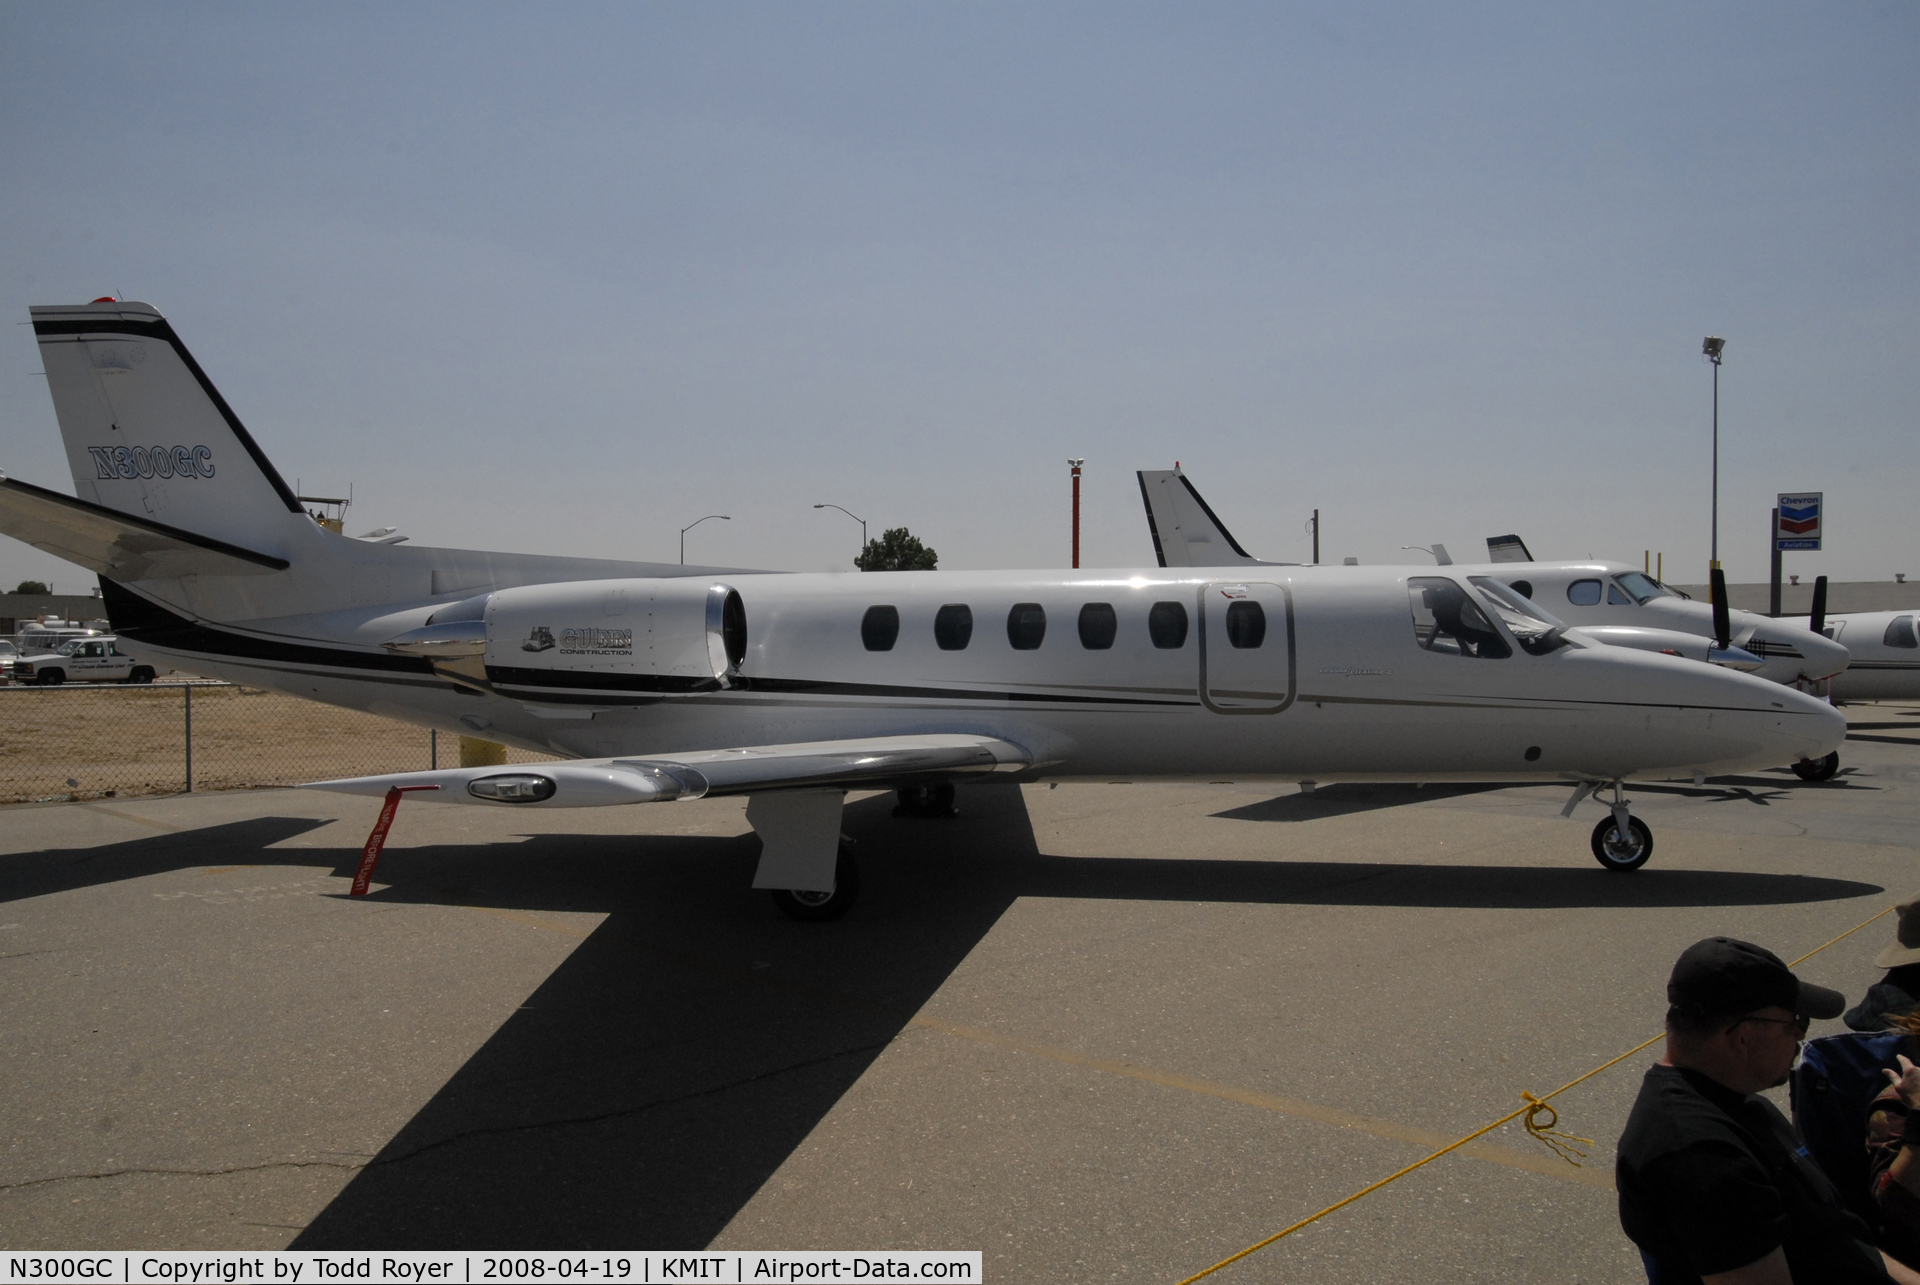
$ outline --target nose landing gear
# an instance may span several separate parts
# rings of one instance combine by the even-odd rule
[[[1838,771],[1840,762],[1838,752],[1834,751],[1820,759],[1802,760],[1791,765],[1791,769],[1797,777],[1808,782],[1821,782],[1831,779]]]
[[[1654,845],[1650,828],[1638,818],[1632,817],[1619,780],[1612,781],[1614,798],[1608,815],[1597,824],[1591,835],[1591,848],[1596,860],[1607,870],[1622,873],[1637,870],[1650,859]],[[1562,815],[1570,817],[1575,806],[1588,795],[1597,795],[1606,783],[1591,781],[1582,783],[1564,809]]]

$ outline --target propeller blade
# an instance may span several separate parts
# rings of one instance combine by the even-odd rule
[[[1828,589],[1828,577],[1823,575],[1817,578],[1814,585],[1810,619],[1810,629],[1815,632],[1823,632],[1826,621]]]
[[[1719,648],[1726,651],[1730,646],[1731,628],[1724,571],[1717,566],[1711,569],[1711,596],[1715,637]]]

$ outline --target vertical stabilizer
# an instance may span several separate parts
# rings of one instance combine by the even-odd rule
[[[33,307],[30,311],[78,497],[105,508],[250,549],[282,553],[312,524],[290,489],[164,319],[148,304],[108,300],[80,306]]]
[[[1177,469],[1168,471],[1141,471],[1137,474],[1159,563],[1162,567],[1214,567],[1240,565],[1272,565],[1253,558],[1234,539],[1182,472]]]
[[[1486,538],[1491,563],[1511,563],[1530,562],[1534,560],[1521,538],[1516,534]]]

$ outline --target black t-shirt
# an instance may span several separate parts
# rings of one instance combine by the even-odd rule
[[[1795,1285],[1882,1283],[1889,1281],[1867,1226],[1843,1208],[1832,1185],[1813,1163],[1785,1118],[1766,1098],[1738,1094],[1694,1071],[1657,1064],[1649,1069],[1617,1149],[1616,1173],[1621,1223],[1628,1236],[1663,1268],[1662,1285],[1696,1285],[1700,1276],[1742,1268],[1783,1246]]]

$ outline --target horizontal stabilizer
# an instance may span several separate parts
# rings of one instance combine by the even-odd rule
[[[288,568],[288,561],[0,476],[0,532],[120,582],[199,575],[258,575]]]
[[[1506,535],[1486,538],[1491,563],[1521,563],[1534,561],[1527,547],[1517,534]]]
[[[1178,470],[1137,472],[1157,559],[1162,567],[1217,567],[1241,565],[1275,565],[1253,558],[1235,540],[1183,473]]]
[[[993,738],[962,734],[923,734],[692,752],[403,773],[317,782],[301,787],[380,797],[392,788],[419,789],[424,800],[455,803],[503,803],[555,807],[592,807],[767,792],[784,789],[885,788],[1000,772],[1016,772],[1032,765],[1032,756],[1018,746]]]

